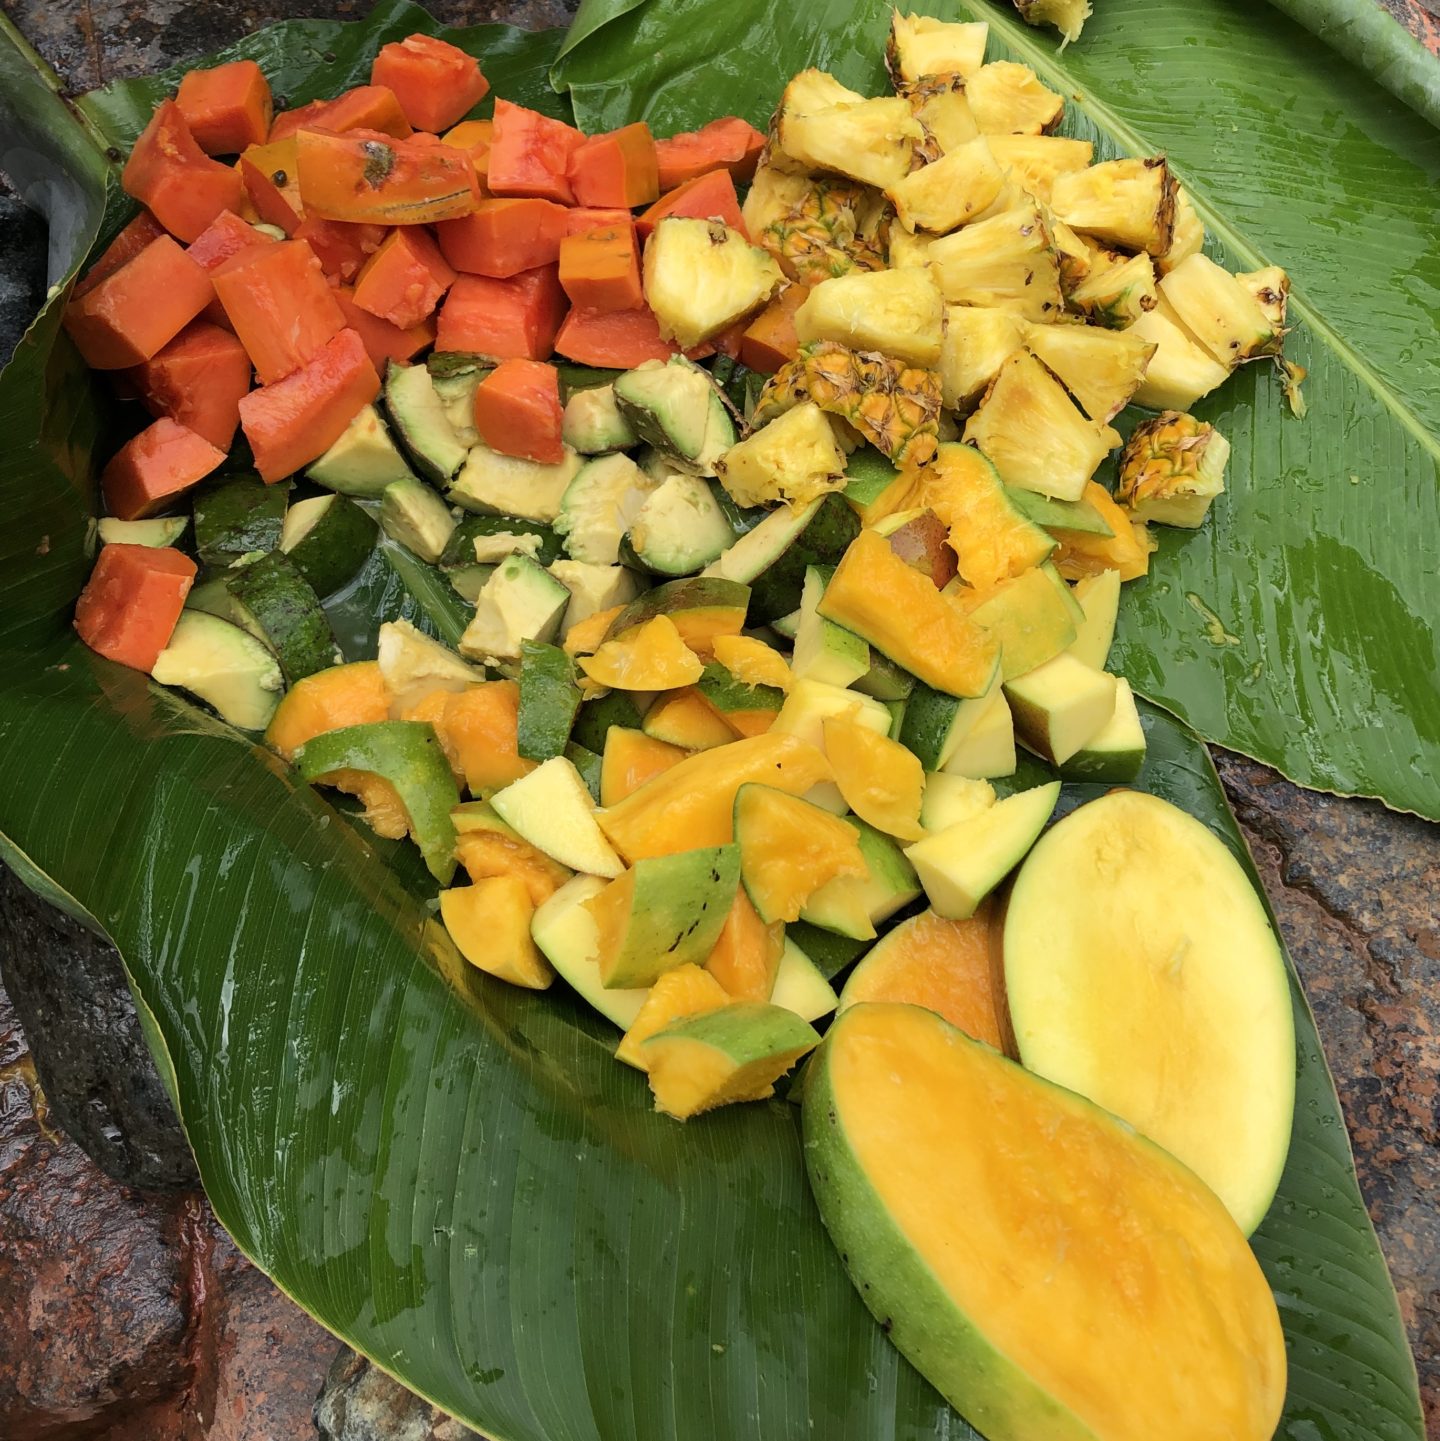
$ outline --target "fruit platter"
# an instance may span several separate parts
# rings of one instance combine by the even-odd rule
[[[49,303],[0,380],[8,557],[0,571],[0,857],[39,893],[113,938],[215,1211],[245,1253],[336,1335],[493,1441],[754,1436],[1089,1441],[1421,1438],[1415,1371],[1314,1023],[1204,743],[1229,744],[1306,783],[1440,818],[1433,656],[1436,415],[1418,349],[1434,328],[1412,291],[1361,325],[1343,271],[1378,257],[1318,253],[1311,222],[1330,185],[1388,222],[1395,246],[1424,233],[1434,194],[1383,177],[1440,161],[1421,99],[1358,80],[1365,146],[1275,220],[1263,184],[1296,182],[1272,122],[1239,175],[1235,134],[1152,113],[1135,47],[1079,0],[927,7],[825,4],[801,21],[752,0],[586,0],[569,32],[446,31],[415,5],[383,2],[364,22],[278,25],[217,56],[65,103],[18,40],[0,35],[7,171],[43,186],[56,263]],[[1310,41],[1283,81],[1322,149],[1338,60]],[[1211,42],[1273,60],[1291,34],[1274,15],[1227,17]],[[1199,22],[1167,0],[1148,44],[1173,58]],[[1236,116],[1261,114],[1265,87],[1246,82]]]

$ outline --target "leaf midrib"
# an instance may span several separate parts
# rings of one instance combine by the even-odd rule
[[[1385,407],[1436,461],[1440,463],[1440,437],[1432,432],[1368,362],[1313,304],[1291,292],[1289,307],[1290,319],[1303,319],[1308,329],[1369,387]],[[971,18],[987,21],[1017,53],[1023,54],[1032,68],[1056,83],[1063,94],[1072,95],[1077,87],[1074,80],[1026,30],[1015,28],[1009,18],[978,9],[971,0],[959,0]],[[1187,193],[1209,232],[1256,269],[1275,263],[1187,184]],[[1138,131],[1087,88],[1084,102],[1075,102],[1094,123],[1135,156],[1157,153]]]

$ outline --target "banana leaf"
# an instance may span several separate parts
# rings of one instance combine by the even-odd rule
[[[1334,52],[1268,5],[1167,0],[1105,0],[1077,43],[1060,51],[1055,33],[1027,28],[1008,6],[960,0],[924,11],[990,21],[991,55],[1022,60],[1069,100],[1065,132],[1095,141],[1097,157],[1165,152],[1205,218],[1213,255],[1234,270],[1283,264],[1295,280],[1287,354],[1308,370],[1306,419],[1291,416],[1277,376],[1252,365],[1194,408],[1233,442],[1226,494],[1199,533],[1154,528],[1162,541],[1148,580],[1126,586],[1117,660],[1136,688],[1209,739],[1260,759],[1310,788],[1378,796],[1392,806],[1440,819],[1440,575],[1433,544],[1440,520],[1440,133]],[[751,0],[585,0],[583,37],[555,68],[584,128],[603,128],[645,117],[663,135],[732,109],[763,127],[788,75],[813,63],[865,93],[884,93],[880,54],[890,7],[881,0],[822,0],[792,8]],[[1286,0],[1290,9],[1355,17],[1356,36],[1366,35],[1372,0]],[[1408,90],[1440,97],[1440,61],[1410,55],[1408,63],[1428,66],[1428,89],[1409,71]]]
[[[0,856],[32,886],[116,941],[216,1213],[244,1251],[323,1324],[415,1389],[499,1441],[823,1434],[838,1441],[965,1441],[976,1436],[901,1358],[857,1299],[820,1225],[806,1186],[793,1108],[779,1101],[737,1108],[683,1128],[650,1112],[643,1080],[610,1058],[616,1035],[562,987],[538,996],[494,982],[464,965],[434,917],[434,888],[412,848],[378,841],[249,738],[139,674],[97,659],[69,633],[69,606],[86,573],[95,468],[111,421],[58,328],[52,303],[0,378],[0,515]],[[1281,1304],[1293,1372],[1282,1435],[1295,1441],[1417,1441],[1423,1434],[1414,1370],[1388,1276],[1359,1194],[1339,1106],[1309,1010],[1292,975],[1299,1049],[1295,1140],[1278,1199],[1254,1243]],[[63,287],[97,235],[124,213],[86,132],[120,144],[157,94],[157,81],[115,86],[68,115],[34,61],[0,36],[0,132],[7,155],[28,150],[59,216],[53,279]],[[254,55],[297,100],[352,82],[387,38],[435,23],[413,6],[388,2],[356,26],[296,22],[261,33],[226,53]],[[1145,708],[1151,753],[1141,784],[1201,817],[1250,865],[1203,745],[1162,710]],[[534,104],[559,38],[483,28],[458,37],[487,58],[498,92]],[[380,608],[402,603],[390,579],[362,579]],[[371,644],[352,605],[353,648]]]

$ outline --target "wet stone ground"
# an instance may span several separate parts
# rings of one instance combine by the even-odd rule
[[[469,1435],[348,1351],[284,1298],[233,1249],[196,1188],[190,1159],[138,1043],[118,961],[107,946],[37,901],[0,871],[0,984],[0,1078],[0,1316],[14,1319],[0,1330],[0,1435],[11,1441],[313,1441],[457,1441]],[[1431,1437],[1440,1441],[1440,911],[1440,829],[1375,805],[1302,792],[1259,764],[1221,752],[1216,758],[1310,997],[1344,1104],[1365,1196],[1391,1267],[1419,1364]],[[0,0],[74,93],[215,48],[271,21],[321,12],[345,19],[364,11],[363,3],[219,3],[215,0]],[[43,293],[43,227],[5,194],[0,176],[0,358],[5,358]],[[567,0],[495,0],[492,4],[432,3],[429,8],[448,24],[506,20],[530,26],[565,23]],[[1440,48],[1434,0],[1384,0],[1418,33]]]

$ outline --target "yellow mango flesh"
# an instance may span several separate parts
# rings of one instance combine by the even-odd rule
[[[456,857],[473,882],[504,875],[515,875],[523,882],[533,905],[539,906],[570,879],[571,872],[519,836],[486,829],[460,833],[455,848]]]
[[[842,796],[852,811],[874,827],[901,840],[918,840],[926,833],[919,820],[925,782],[923,767],[915,755],[902,745],[844,716],[831,716],[823,721],[824,746]]]
[[[839,876],[865,877],[869,871],[859,846],[856,826],[796,796],[765,786],[752,786],[741,792],[736,809],[736,836],[741,846],[741,867],[744,886],[760,918],[770,922],[796,921],[808,898],[823,885]]]
[[[758,737],[743,739],[686,758],[614,806],[599,811],[597,818],[608,839],[628,861],[702,847],[728,844],[734,837],[733,814],[735,796],[741,785],[757,782],[798,795],[831,778],[831,769],[819,749],[796,737],[772,732]]]
[[[644,784],[680,762],[687,755],[684,749],[630,728],[611,726],[606,735],[601,774],[601,805],[611,806],[633,793]]]
[[[452,756],[472,795],[487,796],[536,769],[537,762],[518,756],[518,728],[519,684],[510,680],[499,680],[472,686],[462,692],[448,695],[436,731],[448,756]]]
[[[515,876],[497,876],[466,886],[441,891],[439,897],[441,917],[452,940],[469,963],[500,979],[528,989],[547,989],[555,974],[534,944],[530,931],[534,908],[524,882]]]
[[[824,1219],[872,1311],[890,1320],[891,1340],[992,1441],[1270,1441],[1285,1394],[1286,1359],[1278,1311],[1257,1261],[1221,1203],[1190,1171],[1082,1098],[1045,1083],[919,1007],[867,1004],[845,1011],[833,1024],[806,1087],[806,1152]]]
[[[1122,581],[1139,578],[1148,572],[1149,556],[1156,547],[1144,526],[1133,522],[1129,513],[1120,507],[1105,488],[1096,482],[1089,481],[1081,498],[1091,503],[1111,528],[1114,534],[1109,537],[1068,531],[1055,556],[1056,567],[1065,579],[1073,581],[1111,569],[1118,571]]]
[[[672,689],[693,684],[703,674],[703,664],[687,645],[672,619],[662,614],[615,640],[605,641],[593,655],[580,657],[579,664],[586,676],[596,684],[616,689],[651,691]]]
[[[644,1042],[674,1022],[689,1016],[718,1009],[730,1003],[732,998],[709,972],[693,964],[686,964],[665,973],[651,986],[647,997],[634,1021],[624,1035],[615,1052],[616,1058],[640,1070],[649,1070],[649,1061],[643,1049]]]
[[[974,1039],[1000,1050],[1006,1050],[1003,988],[991,906],[987,901],[975,915],[965,920],[947,920],[929,909],[897,925],[865,956],[846,982],[839,1002],[842,1010],[863,1002],[886,1002],[916,1005],[933,1011]]]
[[[742,885],[737,892],[719,939],[705,963],[705,968],[734,1000],[768,1002],[773,991],[777,972],[785,944],[783,923],[766,925],[757,914]]]
[[[784,656],[758,639],[741,635],[716,636],[713,645],[714,658],[739,682],[752,686],[769,685],[787,692],[793,679],[790,667]]]
[[[643,724],[646,735],[674,746],[690,750],[703,750],[725,745],[736,739],[739,734],[709,703],[695,687],[685,687],[658,698],[646,713]]]

